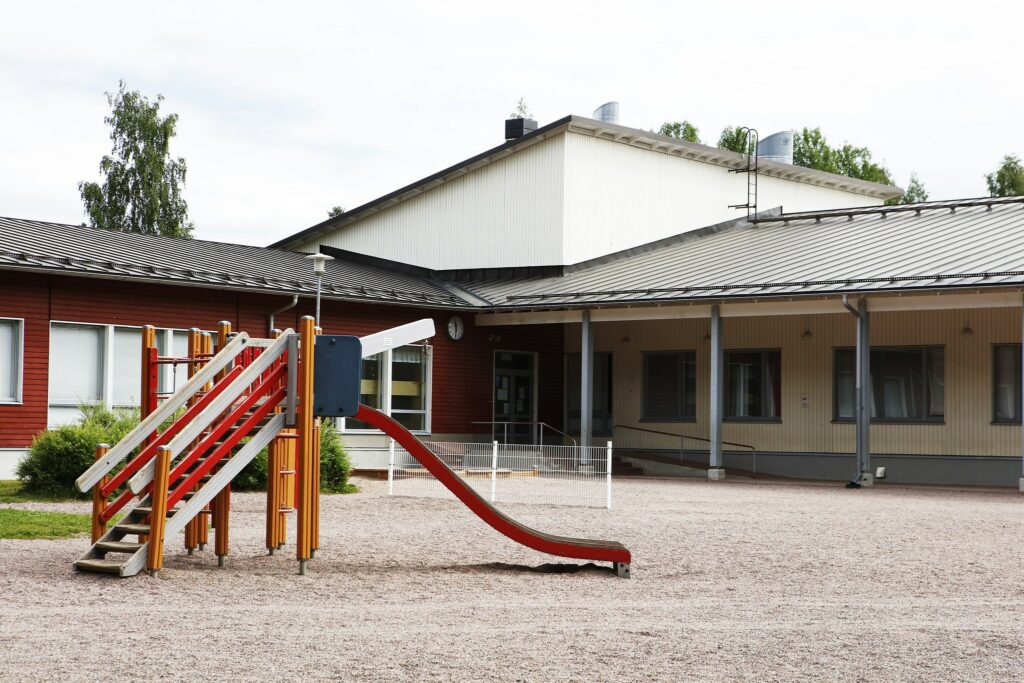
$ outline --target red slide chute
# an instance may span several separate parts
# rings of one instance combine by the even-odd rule
[[[544,553],[570,558],[612,562],[619,576],[629,577],[630,551],[618,542],[580,539],[555,536],[538,531],[519,523],[502,513],[485,500],[401,424],[384,414],[361,404],[354,418],[380,429],[392,438],[414,457],[437,479],[479,517],[493,528],[516,542]]]

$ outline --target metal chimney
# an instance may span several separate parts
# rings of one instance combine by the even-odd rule
[[[762,159],[789,164],[793,164],[794,144],[795,131],[788,130],[775,133],[766,137],[757,144],[757,155]]]
[[[617,124],[619,120],[619,103],[616,101],[609,101],[599,106],[593,113],[593,118],[602,122],[608,123]]]

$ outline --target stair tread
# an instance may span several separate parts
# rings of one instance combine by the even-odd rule
[[[131,523],[121,523],[113,527],[117,530],[129,533],[138,533],[149,534],[151,529],[149,524]]]
[[[77,560],[75,564],[76,569],[85,571],[109,573],[120,573],[121,568],[124,564],[124,560],[90,559]]]
[[[152,513],[152,506],[138,506],[131,511],[140,514],[147,515]],[[172,515],[180,509],[179,507],[176,507],[167,509],[167,515],[170,516]]]
[[[143,547],[144,544],[120,541],[100,541],[95,544],[95,549],[108,552],[118,552],[133,553]]]

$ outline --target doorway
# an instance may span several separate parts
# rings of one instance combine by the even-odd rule
[[[494,366],[493,422],[493,439],[508,443],[536,443],[536,354],[531,352],[495,351]]]

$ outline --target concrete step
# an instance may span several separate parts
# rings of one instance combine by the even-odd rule
[[[94,546],[95,550],[102,552],[133,553],[142,547],[143,544],[119,541],[100,541]]]
[[[88,559],[76,561],[75,568],[80,571],[119,574],[124,560]]]

